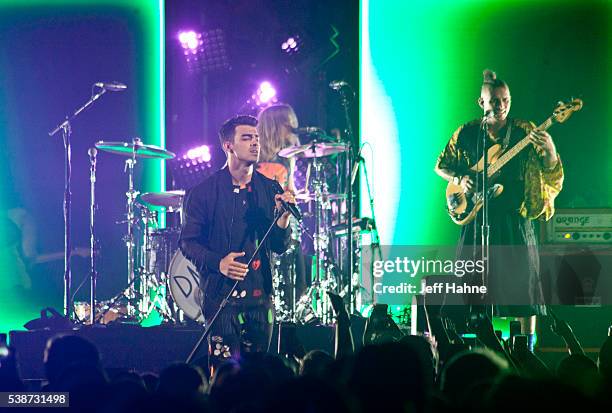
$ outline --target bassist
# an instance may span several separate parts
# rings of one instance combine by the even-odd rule
[[[532,220],[541,217],[548,220],[554,214],[554,200],[562,188],[563,178],[563,168],[551,136],[545,131],[535,130],[535,124],[508,117],[511,105],[511,97],[508,85],[488,69],[483,72],[484,79],[478,103],[485,115],[488,128],[487,147],[497,144],[504,151],[529,134],[532,145],[512,159],[499,173],[491,177],[488,185],[502,184],[505,189],[497,198],[490,199],[489,208],[490,242],[491,248],[489,277],[487,281],[488,294],[483,304],[493,304],[495,316],[522,317],[524,322],[531,317],[529,325],[534,325],[534,315],[545,315],[544,299],[539,273],[539,261],[534,228]],[[461,187],[467,196],[482,189],[476,175],[470,170],[482,157],[481,118],[459,126],[437,160],[435,172],[444,179]],[[458,250],[458,257],[468,257],[478,250],[481,237],[481,221],[479,213],[477,218],[462,227]],[[482,278],[475,277],[469,282],[482,284]]]

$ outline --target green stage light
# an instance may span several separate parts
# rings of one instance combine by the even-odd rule
[[[458,238],[459,228],[450,222],[446,214],[443,197],[445,182],[432,171],[436,159],[453,132],[461,124],[482,115],[477,103],[484,68],[491,68],[510,84],[513,96],[513,116],[539,122],[548,117],[557,101],[573,95],[584,99],[586,108],[581,118],[551,129],[566,167],[566,187],[557,202],[578,202],[582,183],[599,176],[597,200],[586,201],[608,207],[612,201],[609,179],[612,174],[612,154],[609,142],[610,116],[612,33],[612,2],[599,0],[574,1],[478,0],[405,1],[401,0],[361,1],[361,121],[362,142],[369,142],[374,149],[371,155],[367,149],[364,157],[373,179],[376,213],[382,244],[453,245]],[[362,214],[369,215],[367,192],[362,185]],[[599,125],[597,134],[585,130],[589,116]],[[589,136],[588,154],[575,136]],[[589,173],[580,165],[589,164]]]
[[[14,29],[22,22],[26,22],[24,30],[35,28],[49,17],[60,16],[62,21],[70,20],[78,23],[81,19],[95,16],[106,19],[120,19],[128,24],[139,56],[127,56],[134,68],[134,77],[127,82],[131,85],[137,85],[138,94],[135,99],[139,104],[134,121],[145,143],[165,147],[164,72],[164,0],[2,0],[0,4],[0,25]],[[45,306],[59,306],[60,298],[48,297],[42,302],[33,302],[13,294],[5,294],[0,291],[0,333],[15,329],[21,329],[24,323],[39,316],[38,311]],[[19,118],[12,103],[18,90],[11,87],[0,88],[0,136],[4,144],[18,127]],[[143,180],[140,190],[144,192],[157,192],[165,189],[165,169],[163,161],[149,159],[143,166]],[[0,74],[4,79],[8,79],[7,73],[25,69],[11,67],[12,61],[6,52],[0,56]],[[0,254],[0,270],[3,270],[12,262],[10,258]],[[7,202],[3,186],[0,182],[0,206]],[[6,225],[0,228],[0,240],[8,238]],[[5,270],[0,276],[6,277],[10,270]],[[43,72],[45,68],[31,68]],[[0,162],[6,162],[1,157]]]

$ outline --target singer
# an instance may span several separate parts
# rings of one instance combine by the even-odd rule
[[[512,99],[508,85],[489,70],[484,70],[484,78],[478,103],[485,116],[462,125],[457,129],[437,160],[435,172],[444,179],[461,186],[468,196],[475,189],[476,179],[468,171],[483,156],[481,126],[486,122],[488,127],[487,148],[494,144],[499,144],[504,152],[532,131],[530,146],[513,158],[489,184],[500,183],[504,188],[503,193],[489,202],[490,251],[487,305],[493,304],[495,314],[499,316],[530,317],[520,320],[524,325],[535,326],[535,315],[545,315],[546,311],[539,271],[539,259],[534,228],[532,221],[539,217],[550,219],[554,213],[554,200],[561,190],[564,176],[562,164],[551,136],[546,131],[534,131],[534,123],[508,118]],[[471,256],[480,247],[482,216],[480,212],[475,220],[462,227],[458,251],[458,256]],[[533,335],[533,330],[524,332]]]
[[[185,219],[180,238],[180,247],[183,253],[199,269],[201,278],[200,287],[204,296],[203,312],[207,323],[219,307],[223,298],[229,291],[235,280],[240,281],[230,301],[214,324],[209,337],[209,366],[212,372],[226,359],[239,357],[241,352],[264,352],[268,350],[274,319],[272,303],[271,263],[270,252],[283,253],[287,249],[290,235],[289,222],[290,212],[282,212],[281,200],[287,203],[296,203],[293,194],[288,191],[284,192],[279,184],[254,170],[254,166],[259,159],[260,147],[256,118],[249,116],[236,116],[226,121],[222,126],[219,133],[221,145],[227,156],[226,166],[191,190],[185,202]],[[268,240],[248,268],[246,264],[267,229],[273,221],[275,213],[282,213]]]

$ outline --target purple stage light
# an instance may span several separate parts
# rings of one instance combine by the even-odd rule
[[[256,93],[257,97],[257,102],[260,106],[268,104],[275,101],[276,96],[277,92],[270,82],[264,80],[260,85]]]
[[[299,49],[300,41],[300,36],[298,35],[294,35],[296,36],[291,36],[286,39],[281,45],[281,49],[285,52],[289,54],[294,54],[295,52],[296,54]]]
[[[178,39],[182,49],[187,65],[189,71],[193,73],[202,72],[211,72],[231,69],[230,66],[225,44],[225,35],[223,30],[219,29],[213,29],[205,31],[183,30],[178,33]]]
[[[197,32],[190,30],[192,31],[183,31],[179,33],[178,37],[182,47],[185,49],[188,49],[195,53],[197,51],[198,47],[201,43],[201,34],[195,33]]]
[[[209,162],[211,159],[210,147],[203,145],[198,147],[188,150],[185,156],[186,158],[194,161],[195,162]]]

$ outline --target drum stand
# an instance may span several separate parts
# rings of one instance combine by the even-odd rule
[[[136,157],[137,147],[141,142],[139,138],[133,138],[133,150],[131,155],[125,162],[124,172],[128,173],[128,190],[126,193],[127,200],[126,204],[127,208],[127,233],[124,239],[127,249],[127,260],[128,284],[127,299],[128,297],[127,313],[128,317],[136,317],[136,308],[134,301],[136,297],[135,290],[135,241],[134,232],[136,220],[135,215],[135,207],[136,199],[139,193],[134,187],[134,168],[137,162]]]
[[[152,211],[143,206],[141,214],[144,228],[143,233],[141,268],[141,279],[140,292],[141,296],[139,317],[141,321],[147,318],[157,308],[162,319],[162,322],[176,322],[171,306],[167,300],[169,288],[168,283],[168,278],[165,272],[160,272],[158,279],[153,263],[157,257],[153,258],[154,250],[151,241],[151,229],[158,227],[157,211]]]
[[[313,237],[315,254],[315,276],[312,284],[299,300],[295,309],[296,316],[303,322],[311,322],[316,316],[322,324],[330,324],[333,320],[333,314],[330,301],[326,291],[335,291],[337,287],[337,280],[334,274],[335,264],[330,260],[329,249],[328,220],[328,211],[330,207],[327,185],[322,176],[322,164],[315,155],[312,164],[314,175],[313,182],[315,209],[315,232]],[[317,142],[313,141],[313,149]]]

